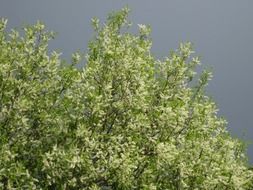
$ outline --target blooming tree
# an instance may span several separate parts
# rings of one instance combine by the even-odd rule
[[[107,22],[102,26],[97,18],[92,20],[95,35],[89,46],[85,66],[81,69],[75,66],[83,57],[78,53],[74,53],[71,64],[64,65],[56,52],[48,53],[48,41],[54,36],[40,23],[25,27],[22,34],[15,30],[6,32],[6,20],[2,19],[0,23],[0,189],[7,189],[107,189],[156,189],[181,190],[185,189],[240,190],[252,188],[252,171],[248,169],[243,144],[230,136],[226,128],[226,122],[217,115],[217,106],[205,93],[205,86],[212,75],[205,70],[200,76],[197,84],[191,82],[195,75],[195,68],[200,62],[198,57],[193,56],[193,51],[190,43],[180,44],[179,48],[163,60],[156,60],[151,53],[150,26],[139,25],[139,33],[135,35],[128,32],[129,24],[127,20],[128,9],[124,8],[120,11],[109,14]]]

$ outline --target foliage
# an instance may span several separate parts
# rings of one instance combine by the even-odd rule
[[[86,58],[87,62],[83,69],[77,69],[76,65],[82,57],[79,53],[73,54],[72,64],[64,65],[56,52],[48,53],[48,41],[54,36],[40,23],[24,28],[23,35],[14,29],[9,33],[5,30],[7,21],[3,19],[0,23],[0,189],[7,189],[162,189],[176,190],[183,189],[230,189],[251,189],[252,172],[247,167],[243,144],[236,139],[231,138],[226,129],[226,122],[217,115],[217,106],[204,92],[211,74],[205,70],[199,78],[199,83],[193,86],[191,82],[195,74],[195,67],[200,63],[198,58],[192,56],[191,43],[180,44],[179,50],[174,51],[162,61],[154,59],[151,53],[150,27],[139,24],[139,34],[135,35],[128,32],[127,8],[109,15],[106,23],[102,27],[97,19],[92,20],[95,31],[94,39],[89,43],[89,49]]]

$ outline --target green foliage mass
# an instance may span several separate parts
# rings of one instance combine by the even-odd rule
[[[6,31],[6,20],[2,19],[0,23],[0,189],[6,190],[33,189],[51,189],[130,190],[134,189],[159,190],[238,190],[251,189],[253,172],[248,169],[243,144],[229,135],[226,128],[226,122],[217,115],[217,106],[205,93],[205,87],[212,74],[204,70],[195,86],[191,82],[195,74],[195,67],[200,63],[197,57],[192,56],[193,51],[190,43],[180,44],[179,48],[163,60],[156,60],[151,53],[150,26],[139,25],[139,33],[135,35],[128,32],[129,24],[127,20],[128,9],[124,8],[120,11],[110,14],[105,24],[101,25],[98,19],[92,19],[95,35],[89,45],[85,66],[81,69],[75,66],[82,57],[79,53],[73,54],[72,64],[64,65],[57,52],[48,53],[48,41],[54,36],[40,23],[26,27],[20,34],[17,30]]]

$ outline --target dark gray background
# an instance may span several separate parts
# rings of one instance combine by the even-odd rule
[[[79,49],[85,51],[89,40],[92,36],[92,29],[90,25],[91,18],[95,16],[104,21],[108,12],[120,9],[127,4],[131,10],[130,18],[133,23],[133,27],[136,28],[136,24],[150,24],[152,28],[153,52],[159,58],[166,56],[169,50],[178,48],[179,42],[186,41],[190,41],[194,43],[196,53],[202,57],[202,66],[212,67],[214,72],[214,79],[209,83],[208,92],[214,99],[217,103],[220,109],[219,114],[225,117],[229,122],[228,128],[232,135],[251,141],[253,137],[253,110],[252,112],[253,102],[252,100],[253,94],[252,84],[253,80],[253,63],[252,59],[253,51],[253,0],[211,0],[207,1],[199,0],[117,0],[40,0],[0,0],[0,16],[8,18],[9,27],[19,27],[26,23],[33,24],[38,20],[44,21],[48,28],[59,33],[56,39],[50,43],[51,49],[58,49],[63,52],[62,58],[69,59],[71,53]],[[250,158],[250,162],[253,163],[253,145],[249,145],[248,152]]]

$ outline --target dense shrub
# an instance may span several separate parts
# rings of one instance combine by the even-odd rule
[[[101,26],[97,18],[92,20],[95,31],[95,35],[89,46],[85,66],[81,69],[75,66],[83,56],[77,53],[73,54],[72,63],[64,65],[56,52],[49,53],[48,42],[53,36],[41,23],[26,27],[20,34],[17,30],[6,31],[6,20],[0,21],[0,189],[162,189],[174,190],[185,189],[199,189],[236,190],[250,189],[252,173],[247,167],[243,144],[229,135],[226,128],[226,122],[217,115],[217,106],[205,93],[205,87],[210,77],[210,72],[204,71],[195,85],[191,82],[195,74],[195,67],[200,63],[197,57],[192,56],[191,43],[180,44],[179,48],[163,60],[156,60],[151,53],[150,27],[139,24],[139,33],[135,35],[128,32],[127,8],[109,15],[106,23]]]

